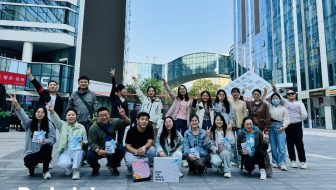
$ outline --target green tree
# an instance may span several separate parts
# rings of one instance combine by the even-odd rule
[[[192,86],[188,92],[189,96],[194,96],[198,97],[202,91],[209,91],[212,97],[214,97],[215,96],[217,91],[220,87],[220,85],[216,84],[214,84],[211,80],[205,79],[201,79],[194,82],[193,82]]]
[[[156,89],[156,93],[159,94],[163,93],[164,91],[163,92],[163,87],[162,82],[155,79],[145,79],[140,83],[140,87],[142,91],[142,92],[146,94],[147,90],[148,87],[150,86],[154,86]]]

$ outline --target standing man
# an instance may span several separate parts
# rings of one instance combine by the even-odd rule
[[[98,160],[102,158],[107,158],[108,166],[111,171],[112,175],[118,176],[120,172],[116,169],[120,164],[121,161],[125,154],[125,148],[119,143],[115,142],[116,138],[116,132],[123,129],[130,124],[130,119],[126,116],[125,111],[123,108],[118,107],[118,112],[121,118],[122,119],[116,118],[110,119],[110,115],[109,110],[105,107],[100,107],[98,110],[98,122],[93,124],[90,128],[88,137],[89,145],[89,149],[87,157],[87,161],[93,169],[92,172],[92,176],[96,176],[99,175],[100,163],[99,165]],[[115,145],[114,151],[110,152],[106,145],[112,141]]]
[[[97,99],[95,93],[89,90],[88,85],[89,87],[89,78],[86,76],[80,76],[78,80],[78,91],[72,93],[72,94],[69,99],[69,100],[66,111],[70,108],[75,109],[77,112],[77,120],[80,124],[84,125],[87,132],[87,134],[92,123],[91,121],[94,113],[97,111],[98,105]]]
[[[39,100],[39,104],[41,105],[45,105],[46,103],[60,116],[58,117],[62,117],[63,111],[63,101],[62,99],[56,92],[58,88],[58,85],[56,81],[52,80],[51,79],[48,83],[48,88],[46,91],[34,77],[31,73],[31,68],[28,67],[26,71],[26,74],[29,78],[31,82],[40,96]],[[49,111],[48,114],[48,118],[50,119],[49,115]]]

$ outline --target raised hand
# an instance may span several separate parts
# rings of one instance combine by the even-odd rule
[[[27,76],[31,75],[31,68],[29,67],[27,67],[26,74]]]
[[[165,85],[167,82],[164,78],[161,77],[161,79]]]
[[[111,77],[115,77],[115,68],[110,68],[110,73]]]
[[[227,127],[227,130],[232,131],[232,124],[230,122]]]
[[[207,127],[206,132],[207,137],[210,137],[211,133],[211,131],[209,127]]]
[[[16,98],[16,96],[14,93],[13,96],[9,94],[8,94],[10,97],[10,102],[14,105],[17,110],[18,108],[19,110],[20,106]]]
[[[47,107],[47,109],[50,113],[54,113],[54,109],[52,107],[52,103],[45,103]]]
[[[126,116],[126,114],[124,109],[120,106],[116,107],[118,108],[119,114],[121,118],[127,117]]]

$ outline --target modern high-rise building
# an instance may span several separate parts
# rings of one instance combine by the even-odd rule
[[[124,70],[124,83],[127,84],[133,84],[132,76],[138,77],[137,78],[141,81],[143,81],[145,79],[153,79],[160,80],[160,78],[164,76],[165,70],[165,65],[163,64],[148,63],[136,62],[129,62],[125,63],[125,68],[128,68]]]
[[[296,89],[299,93],[299,98],[303,100],[308,110],[308,119],[305,126],[312,128],[319,128],[336,129],[336,108],[335,104],[336,100],[335,92],[336,86],[336,0],[274,0],[270,1],[266,0],[235,0],[234,7],[234,41],[235,43],[232,51],[235,63],[246,70],[253,70],[265,79],[270,82],[274,81],[279,87]]]
[[[77,89],[77,80],[80,75],[87,75],[90,79],[90,89],[96,93],[100,101],[107,102],[111,85],[111,80],[109,72],[111,67],[116,68],[117,72],[117,81],[122,81],[123,77],[124,54],[127,54],[124,47],[125,39],[125,29],[128,25],[126,12],[130,13],[129,7],[130,1],[126,0],[115,1],[107,0],[92,1],[78,0],[0,0],[0,71],[12,64],[19,68],[21,63],[27,63],[32,69],[32,73],[41,83],[45,88],[50,79],[59,82],[59,92],[65,97]],[[25,87],[9,86],[18,94],[25,95],[36,96],[35,90],[28,80]]]

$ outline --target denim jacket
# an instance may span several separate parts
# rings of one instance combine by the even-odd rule
[[[190,149],[196,147],[198,147],[200,150],[200,156],[207,156],[208,154],[208,149],[210,146],[210,140],[207,144],[206,139],[206,131],[200,128],[199,129],[199,135],[195,136],[192,133],[192,129],[190,128],[185,132],[184,141],[184,156],[186,156],[191,153]]]

